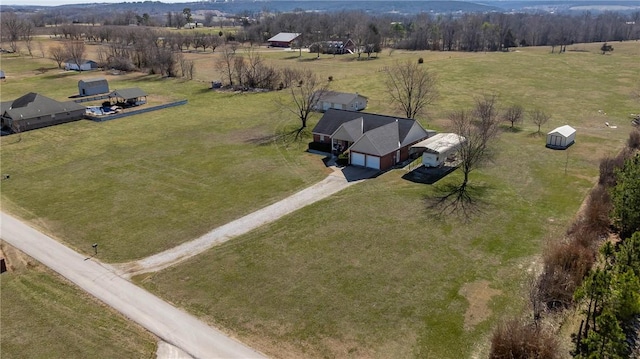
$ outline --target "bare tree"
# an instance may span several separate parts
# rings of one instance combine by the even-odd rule
[[[62,63],[65,59],[67,55],[66,54],[66,50],[60,45],[54,45],[49,48],[49,54],[53,60],[57,63],[59,69],[63,66],[61,66]]]
[[[513,129],[515,124],[522,122],[524,110],[523,110],[522,106],[518,105],[514,105],[507,108],[503,115],[503,120],[511,123],[511,128]]]
[[[541,130],[541,126],[547,123],[550,118],[549,114],[548,116],[543,110],[538,109],[531,111],[530,116],[531,120],[537,127],[538,128],[537,133],[540,134]]]
[[[392,101],[399,109],[405,113],[406,118],[414,118],[424,112],[427,106],[433,103],[438,98],[437,85],[437,79],[435,75],[428,71],[422,66],[416,62],[407,61],[402,63],[398,61],[388,69],[385,84],[389,95]]]
[[[195,71],[195,65],[193,60],[189,60],[184,58],[184,57],[180,52],[177,57],[180,65],[182,76],[183,77],[189,79],[189,80],[193,80],[193,76]]]
[[[33,39],[35,30],[32,22],[27,20],[23,20],[25,21],[22,21],[21,32],[21,37],[24,42],[30,56],[33,57]]]
[[[306,127],[309,116],[318,104],[319,100],[328,90],[328,83],[321,81],[311,70],[307,69],[298,71],[295,77],[298,82],[289,87],[293,105],[287,108],[296,115],[301,122],[301,126],[296,134],[299,135]]]
[[[221,58],[217,61],[215,65],[217,70],[222,74],[222,76],[228,78],[229,86],[233,86],[234,67],[233,66],[235,54],[235,51],[232,50],[230,46],[223,46],[220,54]]]
[[[70,60],[77,65],[79,69],[85,55],[85,45],[83,41],[67,41],[66,44],[66,53]]]
[[[451,131],[455,133],[459,136],[461,144],[458,153],[459,165],[464,177],[462,183],[443,199],[453,196],[453,200],[454,208],[460,204],[464,210],[465,201],[470,203],[471,199],[467,189],[470,173],[492,157],[491,149],[495,139],[499,134],[499,125],[500,121],[498,117],[497,101],[495,96],[485,96],[476,100],[476,105],[473,111],[469,112],[463,111],[459,111],[452,113],[449,117]]]
[[[10,47],[13,52],[18,52],[19,48],[16,42],[19,40],[22,30],[23,23],[13,11],[3,13],[0,19],[1,23],[1,29],[2,37],[7,39],[9,41]]]

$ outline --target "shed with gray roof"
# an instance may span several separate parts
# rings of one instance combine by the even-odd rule
[[[386,170],[409,158],[411,145],[421,141],[436,133],[425,129],[416,120],[375,114],[333,109],[328,109],[313,130],[314,142],[328,144],[333,154],[345,152],[349,152],[349,164],[382,170]]]
[[[100,94],[105,94],[109,92],[109,86],[107,80],[104,78],[91,78],[93,79],[79,80],[78,83],[79,96],[90,96]]]

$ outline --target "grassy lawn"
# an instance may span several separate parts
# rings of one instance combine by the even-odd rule
[[[629,47],[629,53],[616,58],[586,53],[548,54],[546,48],[507,54],[452,54],[452,60],[440,54],[419,53],[442,78],[442,100],[432,110],[427,126],[444,129],[447,110],[471,105],[476,94],[491,90],[497,92],[504,103],[520,103],[528,109],[540,107],[553,116],[542,132],[567,122],[578,129],[577,144],[565,152],[544,149],[544,136],[535,135],[536,128],[527,122],[518,132],[505,131],[497,144],[498,154],[493,163],[472,175],[478,211],[468,220],[442,215],[427,206],[425,200],[436,197],[447,184],[460,181],[460,174],[455,172],[432,187],[403,180],[404,170],[396,170],[345,191],[193,259],[181,266],[136,279],[145,287],[241,337],[244,341],[276,357],[419,357],[442,358],[481,357],[487,353],[486,342],[493,326],[506,315],[526,311],[525,286],[532,269],[536,267],[543,242],[559,239],[597,177],[599,158],[619,151],[629,132],[628,114],[636,108],[629,95],[640,72],[636,48]],[[375,80],[369,77],[369,93],[364,84],[357,90],[370,97],[377,111],[385,112]],[[393,63],[388,58],[370,61],[376,66]],[[414,57],[418,54],[393,54],[392,58]],[[605,121],[619,126],[616,130],[604,126]],[[340,66],[331,70],[342,75]],[[348,80],[358,86],[358,79]]]
[[[535,267],[544,239],[559,238],[597,177],[599,158],[618,152],[629,134],[629,113],[639,112],[630,95],[640,80],[639,48],[636,43],[620,43],[612,55],[599,55],[599,44],[579,45],[562,55],[548,53],[551,48],[527,48],[508,53],[479,53],[385,52],[376,59],[358,62],[352,57],[317,56],[264,50],[265,59],[276,66],[311,67],[322,77],[334,76],[333,89],[359,92],[370,98],[368,111],[396,115],[384,93],[384,70],[398,60],[416,61],[421,56],[440,79],[441,98],[421,120],[426,128],[445,129],[447,114],[453,109],[469,108],[481,93],[497,93],[501,104],[521,103],[527,110],[541,108],[553,117],[542,132],[567,123],[578,129],[576,144],[567,151],[548,150],[529,122],[515,132],[505,131],[497,143],[498,154],[493,163],[471,175],[478,210],[468,221],[427,208],[426,200],[435,197],[446,185],[461,180],[457,171],[433,186],[403,180],[404,170],[395,170],[344,191],[180,265],[156,274],[137,278],[145,287],[245,340],[249,344],[275,357],[409,357],[458,358],[486,352],[485,342],[493,325],[505,315],[524,310],[523,288],[529,269]],[[196,82],[135,75],[109,77],[110,89],[137,86],[162,99],[189,99],[189,105],[100,124],[85,121],[24,133],[19,143],[14,136],[2,138],[2,172],[12,176],[2,183],[2,209],[11,211],[79,250],[90,253],[92,243],[100,243],[102,260],[123,261],[141,257],[172,247],[320,180],[327,173],[318,156],[305,153],[306,141],[268,140],[272,135],[296,128],[296,118],[275,104],[282,93],[240,94],[218,93],[208,90],[209,81],[220,78],[213,66],[215,55],[189,54],[197,63]],[[2,84],[3,101],[39,87],[45,95],[60,99],[75,93],[80,75],[50,71],[39,76],[32,72],[46,59],[13,60],[2,58],[4,71],[26,73],[21,81]]]
[[[148,332],[103,305],[31,258],[26,256],[2,242],[2,250],[12,269],[8,272],[3,273],[0,283],[1,314],[0,351],[3,358],[150,358],[155,356],[156,346],[156,338]]]
[[[503,150],[494,165],[473,175],[478,212],[469,221],[449,216],[440,216],[438,211],[427,207],[424,200],[436,196],[446,185],[461,180],[458,172],[431,187],[402,180],[405,170],[396,170],[347,190],[198,257],[178,267],[137,279],[147,288],[194,313],[239,335],[250,344],[276,357],[405,357],[462,358],[487,349],[481,347],[494,324],[504,315],[521,311],[523,306],[523,287],[530,269],[535,267],[542,241],[551,234],[562,232],[591,186],[597,172],[588,159],[570,157],[566,176],[564,172],[565,154],[549,151],[531,161],[531,156],[539,150],[541,139],[522,133],[505,135],[500,144]],[[463,287],[486,280],[497,295],[487,298],[482,290],[462,296]],[[465,315],[473,317],[471,325],[465,325]]]
[[[203,234],[209,230],[271,203],[324,178],[326,170],[317,157],[305,153],[306,141],[272,140],[274,133],[293,129],[298,124],[274,103],[276,94],[249,94],[214,93],[201,83],[134,75],[110,79],[110,89],[139,86],[150,94],[150,98],[190,99],[187,105],[103,123],[81,121],[21,134],[21,141],[16,136],[2,137],[2,171],[11,175],[11,180],[3,182],[2,195],[3,208],[26,219],[80,251],[91,252],[91,243],[100,243],[102,260],[121,261],[147,256]],[[77,91],[77,80],[88,75],[60,73],[43,74],[60,81],[56,85],[39,75],[3,86],[3,98],[14,98],[34,88],[42,88],[42,94],[61,100]],[[3,62],[10,71],[25,66],[9,60]]]

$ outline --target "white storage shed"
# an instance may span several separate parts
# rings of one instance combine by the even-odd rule
[[[441,165],[450,157],[455,154],[466,140],[464,137],[454,133],[439,133],[412,146],[412,150],[417,151],[424,150],[422,157],[422,164],[427,167],[437,167]]]
[[[546,147],[554,149],[565,149],[572,145],[575,141],[576,130],[569,125],[565,125],[560,127],[556,128],[548,133],[547,136]]]

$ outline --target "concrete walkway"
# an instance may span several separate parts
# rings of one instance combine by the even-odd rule
[[[264,358],[264,355],[229,337],[220,331],[209,326],[193,316],[176,308],[152,294],[117,275],[112,267],[91,258],[87,258],[9,215],[0,213],[0,238],[32,257],[74,283],[87,292],[113,308],[167,342],[195,358]]]
[[[128,278],[139,274],[158,271],[181,262],[205,251],[212,247],[223,243],[233,238],[244,234],[263,225],[273,222],[284,216],[313,203],[326,198],[352,185],[375,175],[377,171],[368,169],[348,167],[344,169],[332,167],[334,172],[322,181],[271,205],[219,227],[200,237],[165,251],[136,261],[114,265],[120,275]]]

